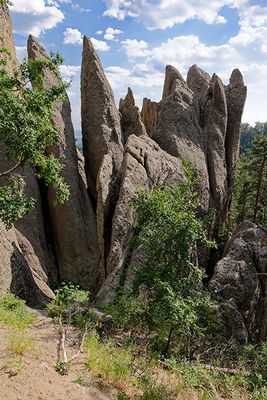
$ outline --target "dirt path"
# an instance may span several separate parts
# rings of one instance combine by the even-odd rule
[[[33,343],[28,354],[22,357],[16,356],[7,351],[7,343],[10,332],[8,329],[0,328],[0,400],[115,400],[117,397],[114,390],[102,388],[96,383],[96,378],[91,375],[85,365],[86,355],[82,353],[79,358],[73,362],[68,375],[62,377],[55,369],[57,354],[57,334],[52,320],[45,317],[39,317],[36,323],[28,329],[28,334],[32,339]],[[70,337],[67,343],[70,353],[75,351],[75,346],[77,343],[75,332],[71,332]],[[75,383],[79,376],[81,384]]]

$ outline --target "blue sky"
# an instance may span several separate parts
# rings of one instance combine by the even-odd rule
[[[72,78],[72,85],[69,94],[72,105],[73,122],[76,130],[80,130],[80,68],[82,49],[81,43],[83,34],[90,37],[99,54],[117,101],[126,94],[128,85],[133,89],[137,104],[141,107],[143,96],[158,101],[161,97],[164,76],[165,64],[173,64],[185,77],[189,67],[195,63],[211,74],[215,71],[227,85],[232,68],[238,67],[242,72],[248,88],[248,97],[243,120],[252,124],[256,121],[267,121],[267,0],[78,0],[12,0],[13,4],[11,8],[17,53],[21,60],[25,54],[27,35],[31,33],[44,45],[48,52],[52,50],[60,51],[64,59],[62,74],[67,79]]]

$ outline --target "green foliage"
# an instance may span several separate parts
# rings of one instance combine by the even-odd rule
[[[78,374],[78,375],[75,382],[79,385],[81,386],[85,386],[85,381],[83,377],[82,378],[81,374]]]
[[[17,329],[15,330],[14,330],[8,334],[7,349],[11,352],[19,356],[22,356],[31,353],[33,350],[33,342],[32,340],[25,331],[24,329]]]
[[[236,175],[233,200],[231,213],[233,222],[238,223],[246,219],[247,219],[260,224],[267,224],[267,200],[266,196],[267,186],[267,135],[262,134],[258,134],[254,140],[252,148],[240,159]]]
[[[149,324],[160,333],[167,334],[169,343],[173,335],[183,337],[184,341],[192,344],[193,338],[202,337],[207,329],[207,316],[212,313],[212,303],[208,294],[203,287],[202,280],[204,276],[203,269],[198,266],[197,259],[197,245],[214,246],[205,236],[203,220],[197,217],[200,201],[196,188],[196,182],[190,169],[186,168],[187,180],[183,183],[170,186],[166,185],[157,187],[150,192],[140,190],[132,202],[136,213],[135,226],[136,236],[135,247],[142,247],[142,264],[136,266],[137,271],[134,286],[135,295],[140,296],[148,305]],[[144,294],[139,293],[142,286]]]
[[[132,356],[129,350],[119,348],[111,341],[101,342],[96,334],[92,333],[88,338],[85,344],[85,348],[87,352],[88,356],[86,365],[95,375],[99,376],[107,383],[113,384],[118,387],[122,386],[130,381],[131,376]]]
[[[48,306],[48,315],[53,318],[57,318],[61,317],[63,323],[71,324],[70,323],[80,327],[84,326],[88,319],[85,308],[87,308],[89,299],[89,292],[81,289],[79,286],[71,283],[67,284],[68,283],[63,282],[55,292],[56,296],[56,299],[50,302]]]
[[[119,329],[123,329],[124,331],[143,330],[147,329],[147,323],[149,316],[148,314],[149,310],[148,304],[142,299],[134,297],[125,294],[121,294],[113,303],[101,307],[102,311],[109,314],[115,319],[116,325]]]
[[[267,122],[261,123],[263,122],[256,122],[254,127],[251,126],[247,123],[243,123],[241,126],[240,150],[240,154],[243,155],[252,147],[254,141],[258,134],[259,135],[267,135]]]
[[[18,328],[23,329],[27,327],[33,323],[35,319],[34,315],[30,314],[25,305],[24,302],[12,294],[8,294],[4,296],[0,296],[0,326],[7,326],[11,328]]]
[[[66,85],[61,82],[58,66],[62,61],[60,54],[54,53],[49,60],[35,60],[28,62],[24,61],[18,70],[11,77],[7,72],[4,64],[0,70],[0,141],[4,144],[7,155],[10,159],[13,166],[5,171],[1,171],[0,178],[12,177],[18,167],[33,166],[37,179],[42,179],[47,186],[52,185],[55,192],[55,203],[62,203],[69,198],[69,189],[60,173],[62,167],[57,158],[47,152],[47,147],[59,144],[59,129],[52,123],[53,109],[56,100],[65,100]],[[19,182],[15,184],[8,181],[6,189],[1,189],[1,217],[8,228],[19,218],[29,211],[33,204],[32,199],[26,200],[22,193],[17,194]],[[58,79],[57,84],[49,88],[45,87],[45,74],[47,70],[52,71]],[[12,211],[12,206],[7,203],[11,203],[17,212]],[[32,87],[28,84],[32,81]]]
[[[24,196],[23,189],[19,185],[19,181],[14,179],[10,179],[3,187],[0,187],[0,217],[5,224],[8,230],[10,229],[15,221],[21,218],[26,214],[31,211],[35,203],[35,199]]]
[[[13,3],[9,0],[0,0],[0,5],[1,7],[13,5]]]

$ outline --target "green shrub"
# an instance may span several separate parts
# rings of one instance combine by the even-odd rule
[[[77,326],[81,327],[85,324],[86,320],[84,313],[84,308],[88,307],[89,296],[89,292],[81,289],[79,286],[71,283],[63,283],[55,291],[56,297],[53,301],[49,303],[48,308],[48,315],[53,318],[61,317],[63,323],[72,323]]]
[[[196,347],[196,341],[205,336],[209,327],[209,318],[214,319],[215,309],[208,293],[203,286],[204,270],[198,264],[197,245],[209,247],[216,245],[205,237],[205,223],[198,217],[200,204],[200,200],[196,188],[196,182],[189,167],[185,167],[187,178],[183,183],[171,185],[161,185],[148,192],[141,189],[132,201],[135,212],[135,248],[142,248],[142,264],[136,266],[137,271],[134,283],[134,295],[147,301],[148,307],[147,313],[149,326],[166,338],[162,353],[168,353],[171,340],[175,337],[182,338],[185,344],[186,352],[189,356],[192,349]],[[140,291],[140,286],[144,289],[144,297]]]
[[[31,339],[24,330],[19,329],[17,330],[10,331],[7,337],[7,349],[11,352],[19,356],[23,356],[27,354],[32,353],[34,349],[33,347],[33,343],[32,339]]]
[[[25,328],[34,322],[35,316],[29,312],[24,302],[12,294],[8,294],[4,296],[0,296],[0,326],[6,326],[10,327],[21,328],[21,329]]]
[[[86,341],[85,346],[88,356],[86,365],[94,374],[102,378],[107,383],[109,383],[119,387],[123,386],[129,382],[131,378],[131,374],[132,356],[129,350],[119,348],[111,341],[101,342],[96,334],[91,334]]]

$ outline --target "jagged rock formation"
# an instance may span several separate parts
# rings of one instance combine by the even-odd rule
[[[128,140],[124,153],[124,157],[122,165],[122,173],[120,193],[115,212],[112,225],[112,230],[111,245],[107,263],[109,276],[98,294],[98,301],[107,303],[114,300],[121,275],[124,269],[126,262],[129,266],[131,259],[131,249],[129,245],[132,236],[133,214],[129,201],[135,194],[136,189],[141,187],[149,189],[158,184],[164,182],[180,182],[185,178],[181,161],[177,158],[171,156],[167,153],[160,149],[158,145],[146,135],[140,136],[131,135]],[[125,275],[131,274],[131,268],[129,268]]]
[[[137,136],[146,135],[146,129],[141,119],[141,116],[138,107],[135,106],[135,102],[132,90],[128,87],[128,92],[124,100],[122,98],[120,102],[119,110],[121,114],[121,122],[123,133],[124,143],[126,143],[128,138],[133,134]]]
[[[18,65],[13,38],[12,23],[7,4],[2,6],[0,6],[0,22],[1,20],[0,29],[0,48],[8,50],[9,54],[0,53],[0,59],[6,63],[6,69],[10,74]]]
[[[267,230],[250,222],[243,222],[237,228],[229,242],[226,246],[224,258],[218,262],[215,268],[213,276],[209,284],[210,293],[221,302],[221,308],[224,316],[230,329],[230,333],[240,341],[246,343],[248,339],[265,339],[267,331],[266,299],[267,289]]]
[[[120,170],[123,154],[123,138],[121,130],[120,117],[119,113],[116,107],[112,90],[106,78],[100,61],[89,39],[84,37],[81,78],[82,121],[83,144],[85,160],[85,170],[88,183],[88,190],[97,213],[98,240],[101,257],[101,272],[106,278],[107,274],[106,260],[109,251],[111,222],[115,207],[118,193],[120,174]]]
[[[102,285],[97,297],[98,301],[107,302],[114,299],[121,277],[125,277],[125,287],[129,286],[133,276],[134,259],[142,256],[137,250],[133,255],[130,243],[132,235],[133,216],[129,201],[139,187],[150,189],[162,181],[179,182],[185,178],[181,161],[186,160],[196,167],[202,201],[202,214],[215,209],[214,225],[210,231],[211,238],[217,224],[225,221],[229,206],[237,158],[239,151],[240,125],[247,91],[241,73],[237,70],[233,70],[228,87],[214,73],[212,77],[195,65],[190,68],[186,81],[174,67],[167,65],[162,100],[158,103],[144,98],[141,114],[135,104],[131,88],[117,110],[114,97],[100,61],[89,39],[85,37],[84,42],[81,78],[83,154],[76,151],[69,101],[55,103],[53,121],[60,129],[60,144],[47,150],[57,156],[63,165],[63,176],[70,187],[71,197],[65,204],[53,207],[54,191],[43,187],[36,179],[31,167],[17,173],[23,181],[26,193],[37,199],[35,209],[8,232],[0,223],[0,292],[11,290],[27,300],[30,305],[44,304],[53,294],[46,283],[70,280],[94,291]],[[227,320],[235,322],[234,330],[238,339],[245,342],[247,338],[257,334],[260,317],[266,322],[266,272],[266,231],[251,224],[239,227],[226,249],[225,257],[216,266],[214,275],[210,283],[210,291],[223,299],[221,307]],[[9,73],[16,62],[11,23],[7,8],[0,9],[0,46],[9,47],[14,61],[8,64]],[[46,52],[34,38],[30,36],[28,44],[29,59],[47,58]],[[6,159],[3,147],[0,153],[0,171],[4,171],[11,161]],[[50,87],[57,82],[55,75],[47,70],[46,85]],[[260,338],[266,337],[267,324],[261,324]]]
[[[59,279],[78,283],[91,289],[97,288],[101,281],[99,270],[99,254],[97,241],[96,218],[87,192],[83,181],[78,171],[78,159],[75,144],[74,130],[71,119],[71,110],[68,98],[65,102],[57,101],[54,108],[53,122],[59,129],[60,141],[59,145],[49,150],[53,154],[59,159],[63,167],[62,174],[70,189],[70,199],[62,205],[54,205],[55,195],[53,189],[48,189],[47,199],[43,199],[47,204],[49,215],[49,220],[51,227],[51,232],[55,246],[58,269]],[[41,59],[48,59],[48,56],[42,46],[30,35],[28,42],[28,56],[30,60]],[[49,88],[57,84],[57,79],[53,72],[48,70],[46,73],[46,85]]]
[[[147,134],[151,137],[156,127],[158,111],[158,103],[151,101],[150,99],[144,98],[143,100],[143,104],[141,113],[141,117],[146,129]]]
[[[24,168],[18,168],[16,171],[16,176],[20,181],[27,195],[36,199],[36,204],[33,210],[22,221],[18,221],[14,228],[7,232],[3,224],[0,224],[0,252],[1,256],[0,279],[0,291],[5,292],[10,289],[15,293],[26,299],[29,305],[42,305],[55,296],[49,288],[47,284],[50,271],[54,262],[54,258],[48,247],[46,234],[42,210],[42,205],[39,187],[32,168],[28,166]],[[12,24],[8,9],[5,5],[0,8],[0,46],[8,50],[10,55],[6,57],[3,53],[0,58],[6,62],[5,68],[11,75],[18,67],[18,63],[15,52],[12,31]],[[1,143],[0,150],[0,173],[6,171],[14,165],[14,161],[7,158],[4,147]],[[7,178],[0,178],[0,185],[4,184]]]

